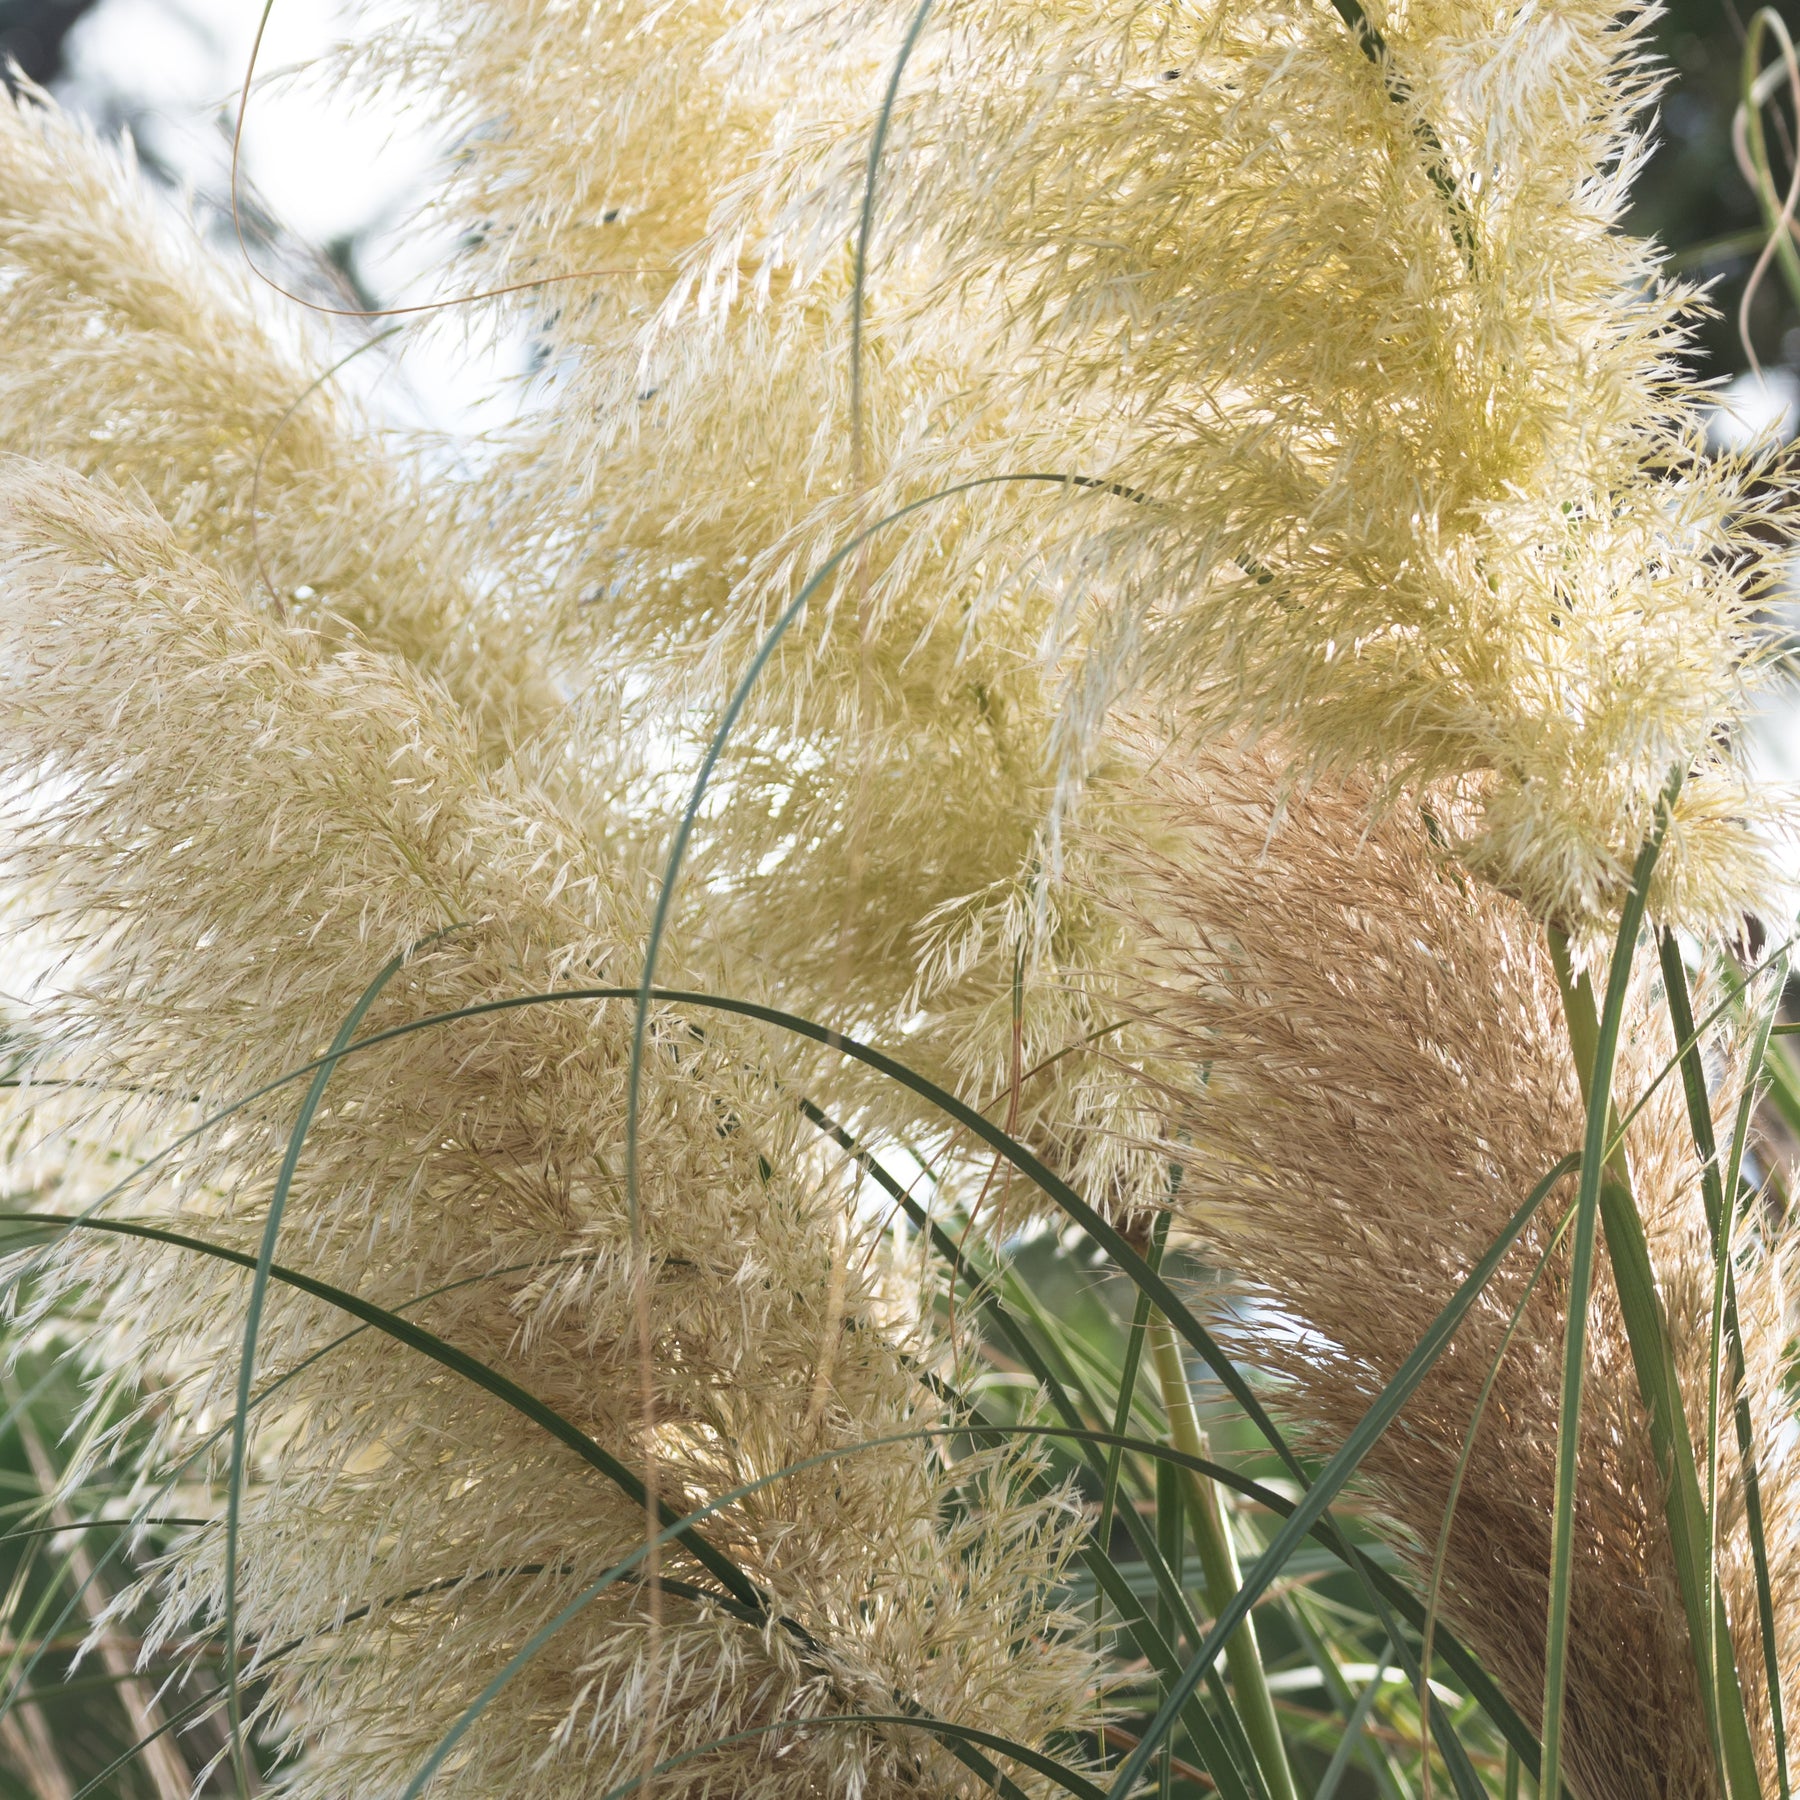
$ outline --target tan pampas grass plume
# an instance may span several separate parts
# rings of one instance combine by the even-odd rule
[[[1299,791],[1280,782],[1280,751],[1223,748],[1196,756],[1165,752],[1144,769],[1145,836],[1113,844],[1112,899],[1138,932],[1145,960],[1110,1001],[1145,1024],[1169,1153],[1183,1168],[1178,1216],[1255,1297],[1254,1356],[1282,1378],[1284,1407],[1321,1449],[1340,1441],[1393,1376],[1455,1286],[1559,1157],[1580,1144],[1584,1117],[1544,934],[1518,905],[1469,881],[1440,849],[1454,818],[1396,813],[1371,826],[1367,789],[1324,782]],[[1539,1709],[1568,1246],[1557,1230],[1575,1195],[1569,1182],[1540,1211],[1436,1371],[1363,1467],[1370,1497],[1423,1577],[1433,1561],[1462,1446],[1516,1306],[1524,1310],[1499,1367],[1456,1506],[1443,1587],[1443,1612],[1528,1718]],[[1609,1284],[1596,1297],[1580,1464],[1566,1776],[1581,1795],[1647,1797],[1713,1793],[1715,1776],[1636,1378]],[[1704,1441],[1713,1259],[1678,1081],[1665,1079],[1629,1131],[1633,1176],[1699,1441]],[[1747,1234],[1738,1265],[1754,1341],[1748,1395],[1765,1446],[1788,1415],[1781,1347],[1795,1237],[1788,1221]],[[1799,1674],[1789,1612],[1800,1568],[1791,1460],[1775,1449],[1762,1468],[1785,1686]],[[1720,1562],[1745,1674],[1762,1669],[1740,1491],[1728,1456]],[[1672,1048],[1651,983],[1639,982],[1617,1092],[1629,1105],[1665,1070]]]

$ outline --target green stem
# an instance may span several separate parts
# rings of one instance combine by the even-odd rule
[[[1257,1759],[1270,1800],[1298,1800],[1251,1620],[1248,1616],[1227,1641],[1225,1655],[1243,1725]],[[1195,1472],[1182,1472],[1189,1519],[1200,1561],[1205,1595],[1215,1616],[1229,1604],[1243,1583],[1237,1557],[1216,1485]],[[1189,1387],[1179,1342],[1167,1319],[1158,1312],[1150,1319],[1149,1339],[1174,1448],[1202,1458],[1210,1454]]]
[[[1634,1367],[1648,1417],[1653,1453],[1664,1476],[1665,1508],[1673,1557],[1703,1702],[1729,1800],[1756,1800],[1760,1789],[1723,1599],[1708,1579],[1710,1534],[1668,1329],[1630,1179],[1629,1163],[1612,1102],[1608,1096],[1606,1140],[1611,1146],[1600,1185],[1599,1212]],[[1573,969],[1566,936],[1551,926],[1549,939],[1584,1101],[1591,1108],[1601,1034],[1592,985]],[[1614,954],[1630,954],[1622,943]]]
[[[1136,1391],[1145,1337],[1148,1329],[1151,1308],[1148,1294],[1139,1292],[1126,1342],[1113,1427],[1116,1436],[1123,1437],[1129,1430],[1131,1410]],[[1110,1547],[1115,1508],[1122,1469],[1123,1446],[1114,1445],[1108,1455],[1095,1541],[1104,1553]],[[1160,1270],[1172,1214],[1166,1211],[1156,1216],[1145,1260],[1153,1270]],[[1104,1595],[1096,1588],[1096,1629],[1103,1620]]]

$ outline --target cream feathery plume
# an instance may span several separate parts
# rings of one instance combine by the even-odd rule
[[[1448,0],[1375,5],[1361,28],[1311,0],[1276,0],[1248,11],[1212,3],[1077,11],[995,8],[945,19],[946,49],[896,112],[890,236],[914,260],[939,245],[943,312],[918,327],[986,335],[989,404],[1008,404],[1025,428],[1012,453],[1122,483],[1142,504],[1032,538],[998,568],[1055,556],[1066,573],[1065,635],[1089,648],[1068,721],[1078,741],[1097,732],[1107,703],[1147,681],[1206,729],[1280,726],[1302,765],[1368,768],[1392,785],[1455,776],[1477,799],[1460,849],[1468,864],[1550,921],[1606,927],[1672,770],[1689,773],[1651,904],[1662,919],[1727,927],[1773,883],[1738,745],[1760,662],[1753,612],[1771,578],[1746,465],[1704,459],[1698,402],[1680,368],[1692,295],[1660,280],[1657,250],[1618,231],[1656,78],[1641,45],[1649,10],[1596,4],[1495,11]]]
[[[556,698],[512,627],[469,581],[470,546],[425,482],[400,475],[371,429],[323,378],[331,361],[320,343],[292,353],[257,315],[250,290],[180,230],[144,187],[128,148],[112,149],[28,88],[0,102],[0,449],[143,489],[188,551],[229,574],[249,600],[334,639],[349,636],[404,658],[443,683],[476,724],[484,760],[495,760],[542,726]]]
[[[962,474],[988,477],[1009,422],[982,409],[964,343],[895,338],[902,301],[886,256],[863,297],[860,429],[852,431],[852,254],[811,195],[813,170],[863,158],[908,21],[902,14],[652,7],[587,0],[573,7],[412,9],[350,63],[379,71],[470,129],[435,205],[474,247],[447,292],[539,279],[555,284],[495,303],[527,313],[546,348],[545,369],[519,429],[497,455],[483,501],[509,531],[507,557],[557,638],[553,655],[573,692],[622,659],[635,669],[639,721],[696,764],[725,698],[804,581],[891,506],[919,497],[897,479],[948,426],[977,443]],[[1104,1024],[1071,974],[1113,954],[1115,931],[1052,881],[1054,679],[1042,658],[1054,601],[1027,573],[1000,608],[978,615],[986,543],[1054,503],[1042,485],[980,489],[937,504],[870,538],[790,628],[723,758],[690,855],[693,883],[717,887],[703,944],[723,984],[853,1026],[974,1101],[992,1102],[1097,1196],[1133,1186],[1130,1121],[1115,1115],[1116,1084],[1079,1046]],[[862,1088],[866,1120],[891,1112],[891,1094]],[[603,52],[609,80],[596,86],[579,73]]]
[[[1111,897],[1143,945],[1141,965],[1109,1001],[1145,1024],[1155,1063],[1145,1085],[1165,1110],[1160,1149],[1182,1164],[1178,1217],[1256,1302],[1255,1359],[1281,1379],[1283,1408],[1319,1450],[1335,1447],[1394,1375],[1456,1286],[1560,1155],[1580,1145],[1584,1117],[1544,934],[1519,905],[1464,877],[1438,846],[1454,817],[1395,810],[1371,827],[1366,786],[1284,784],[1278,746],[1146,759],[1143,836],[1109,841]],[[1430,1570],[1466,1433],[1515,1306],[1524,1310],[1497,1377],[1455,1510],[1442,1589],[1444,1616],[1528,1720],[1540,1709],[1568,1243],[1550,1246],[1575,1194],[1566,1182],[1529,1227],[1427,1381],[1361,1468],[1368,1495],[1421,1578]],[[1573,1792],[1616,1800],[1713,1794],[1715,1776],[1638,1388],[1609,1275],[1594,1292],[1577,1504],[1565,1771]],[[1697,1441],[1704,1442],[1713,1262],[1679,1082],[1667,1079],[1629,1129],[1631,1166]],[[1800,1238],[1787,1221],[1740,1245],[1749,1396],[1762,1446],[1774,1445],[1790,1411],[1782,1369],[1792,1321],[1781,1301]],[[1753,1581],[1733,1452],[1723,1455],[1722,1574],[1766,1781],[1773,1782]],[[1800,1680],[1790,1601],[1800,1580],[1800,1508],[1791,1456],[1765,1449],[1761,1472],[1785,1686]],[[1634,1000],[1616,1091],[1631,1105],[1666,1066],[1672,1047],[1648,981]],[[1733,1102],[1736,1070],[1716,1104]],[[1545,1273],[1524,1299],[1539,1256]]]
[[[749,1622],[684,1546],[668,1546],[659,1601],[625,1585],[576,1616],[489,1708],[443,1778],[459,1793],[588,1794],[736,1731],[842,1712],[923,1711],[1035,1743],[1084,1723],[1093,1693],[1088,1651],[1051,1598],[1079,1522],[1063,1500],[1032,1500],[1010,1464],[953,1464],[930,1442],[853,1453],[864,1440],[945,1420],[920,1371],[936,1354],[913,1309],[864,1277],[842,1187],[804,1134],[780,1048],[721,1017],[658,1011],[644,1084],[637,1239],[622,1186],[630,1005],[585,1002],[492,1013],[395,1040],[336,1067],[294,1174],[277,1260],[405,1314],[539,1397],[686,1508],[822,1450],[845,1453],[733,1504],[704,1527],[763,1597]],[[9,780],[8,880],[65,959],[39,1013],[64,1072],[170,1098],[166,1130],[318,1055],[390,957],[406,957],[362,1023],[365,1031],[522,993],[635,981],[644,920],[638,864],[595,849],[514,769],[482,774],[471,729],[405,665],[258,616],[141,504],[63,470],[5,464],[0,729]],[[263,1379],[293,1374],[260,1437],[238,1568],[239,1617],[302,1756],[287,1787],[294,1795],[393,1794],[530,1633],[644,1538],[643,1507],[514,1411],[373,1332],[338,1345],[342,1314],[277,1287],[261,1331]],[[65,1280],[104,1278],[116,1350],[166,1379],[155,1448],[164,1462],[192,1453],[231,1408],[246,1282],[227,1265],[145,1244],[97,1251],[76,1233],[59,1264]],[[703,1755],[679,1779],[745,1794],[970,1792],[981,1783],[922,1732],[798,1727]],[[254,1251],[299,1094],[286,1088],[199,1137],[124,1206],[228,1247]],[[163,1578],[159,1642],[218,1620],[223,1581],[221,1536],[207,1529],[181,1541]],[[642,1295],[656,1348],[654,1430],[646,1442],[634,1345]],[[967,1478],[985,1483],[981,1503],[958,1518],[945,1505]]]
[[[1768,575],[1746,466],[1706,463],[1679,364],[1686,293],[1657,283],[1655,251],[1616,231],[1653,79],[1639,48],[1642,17],[1588,4],[1543,20],[1440,4],[1378,8],[1365,40],[1327,8],[1283,2],[1244,17],[1212,5],[1075,13],[1009,8],[929,18],[880,117],[915,8],[651,12],[611,3],[536,13],[460,5],[402,30],[389,54],[481,121],[443,204],[478,228],[483,279],[565,274],[603,262],[607,244],[663,271],[544,308],[552,384],[515,461],[517,516],[574,669],[628,645],[675,707],[721,698],[801,579],[872,514],[967,478],[1039,470],[1110,483],[1051,500],[1006,489],[934,508],[863,551],[794,631],[720,776],[729,799],[695,853],[732,891],[741,979],[872,1031],[901,1027],[940,1077],[986,1103],[1047,1058],[1037,1112],[1123,1123],[1114,1088],[1079,1041],[1109,1023],[1074,997],[1122,948],[1073,901],[1047,894],[1053,753],[1090,763],[1108,705],[1143,685],[1205,729],[1280,726],[1298,764],[1371,769],[1377,800],[1435,778],[1462,782],[1463,860],[1538,915],[1588,936],[1603,931],[1672,768],[1688,771],[1652,899],[1659,919],[1727,924],[1774,889],[1739,751],[1760,663],[1753,612]],[[848,245],[858,244],[878,131],[857,431],[850,424]],[[612,80],[577,92],[555,42],[605,44]],[[1084,1138],[1098,1189],[1138,1184],[1105,1128]],[[1015,970],[1033,998],[1015,1050]]]
[[[1659,280],[1656,250],[1617,231],[1655,78],[1640,45],[1645,13],[1595,4],[1497,16],[1457,0],[1376,7],[1361,29],[1311,0],[1279,0],[1248,15],[1212,4],[1075,12],[1009,7],[934,19],[913,53],[882,141],[880,230],[866,288],[865,470],[834,452],[844,346],[845,270],[823,247],[857,241],[885,84],[875,66],[844,83],[845,42],[900,39],[905,10],[850,8],[805,21],[823,47],[809,63],[785,16],[683,16],[700,80],[682,96],[682,136],[651,105],[657,21],[597,8],[628,45],[617,100],[567,101],[618,163],[681,150],[721,183],[706,237],[687,185],[645,178],[629,204],[680,239],[680,280],[605,343],[562,332],[571,359],[592,355],[618,397],[578,437],[619,446],[651,526],[736,500],[768,530],[709,549],[673,533],[650,593],[676,639],[715,641],[746,560],[844,539],[845,482],[911,498],[973,473],[1034,468],[1114,483],[1133,503],[1058,520],[1019,506],[976,556],[982,604],[937,592],[1010,642],[1024,572],[1083,666],[1062,718],[1074,752],[1098,739],[1106,707],[1148,681],[1208,729],[1276,725],[1307,764],[1370,767],[1390,786],[1454,776],[1472,785],[1465,860],[1540,916],[1579,930],[1610,918],[1671,769],[1688,772],[1652,904],[1659,917],[1709,927],[1768,897],[1773,879],[1737,746],[1760,664],[1753,613],[1770,577],[1748,465],[1703,458],[1697,401],[1679,367],[1691,294]],[[758,362],[721,323],[735,300],[796,372],[809,343],[828,372],[802,382],[782,465],[739,487],[674,480],[660,423],[711,378],[733,397],[707,417],[747,419]],[[502,176],[554,122],[512,87],[494,144],[473,153]],[[572,222],[567,175],[502,223],[505,246]],[[743,98],[772,64],[793,116],[747,120]],[[677,545],[718,575],[694,591],[666,578]],[[915,552],[870,604],[938,572]],[[781,528],[803,491],[811,514]]]

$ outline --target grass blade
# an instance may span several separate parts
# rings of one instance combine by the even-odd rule
[[[1390,1645],[1377,1660],[1375,1673],[1357,1700],[1326,1768],[1314,1792],[1313,1800],[1332,1800],[1359,1745],[1390,1665],[1393,1650]]]
[[[1714,1235],[1714,1282],[1708,1374],[1706,1522],[1707,1526],[1706,1599],[1715,1619],[1723,1617],[1724,1601],[1718,1582],[1719,1454],[1723,1374],[1726,1360],[1727,1302],[1736,1298],[1732,1263],[1744,1153],[1770,1043],[1770,1034],[1786,983],[1786,962],[1777,965],[1772,998],[1754,1029],[1745,1086],[1739,1098],[1722,1188],[1723,1211]],[[1715,1704],[1723,1709],[1729,1702],[1719,1663],[1722,1654],[1717,1631],[1713,1639]],[[1735,1412],[1739,1404],[1748,1411],[1740,1358],[1733,1358]],[[1770,1695],[1772,1710],[1780,1709],[1779,1689]]]
[[[1290,1616],[1306,1652],[1319,1672],[1331,1701],[1344,1716],[1347,1726],[1356,1706],[1356,1701],[1322,1629],[1311,1618],[1307,1600],[1296,1594],[1290,1608]],[[1389,1754],[1378,1738],[1364,1739],[1365,1764],[1375,1783],[1381,1800],[1404,1800]],[[1392,1640],[1384,1644],[1382,1655],[1391,1660],[1394,1654]]]
[[[1127,1336],[1113,1427],[1115,1434],[1123,1434],[1128,1430],[1151,1304],[1147,1295],[1140,1291],[1135,1297],[1132,1321]],[[1116,1498],[1122,1466],[1123,1450],[1116,1445],[1108,1455],[1095,1534],[1102,1551],[1110,1544]],[[1173,1213],[1165,1211],[1154,1221],[1146,1262],[1159,1274]]]
[[[842,1127],[809,1100],[801,1099],[801,1113],[849,1154],[928,1238],[954,1275],[966,1284],[978,1309],[988,1314],[998,1332],[1032,1374],[1064,1422],[1064,1429],[1044,1435],[1074,1439],[1093,1452],[1101,1440],[1086,1428],[1064,1386],[990,1280],[975,1266],[968,1244],[958,1242]],[[1110,1598],[1147,1660],[1171,1681],[1180,1673],[1181,1661],[1172,1645],[1180,1632],[1197,1638],[1198,1626],[1173,1567],[1135,1512],[1129,1508],[1117,1515],[1156,1584],[1159,1613],[1153,1619],[1119,1573],[1108,1551],[1108,1535],[1096,1529],[1081,1555],[1096,1581],[1096,1603]],[[1184,1710],[1183,1719],[1201,1762],[1213,1776],[1225,1800],[1257,1800],[1246,1783],[1254,1779],[1258,1760],[1229,1695],[1214,1687],[1222,1718],[1218,1728],[1197,1702]],[[1109,1482],[1131,1440],[1118,1428],[1105,1459],[1090,1453],[1088,1466]],[[982,1428],[998,1431],[973,1404],[940,1384],[940,1390]],[[1151,1253],[1158,1264],[1169,1220],[1164,1214],[1160,1236],[1153,1235]],[[1139,1295],[1138,1307],[1148,1309],[1148,1297]]]
[[[1615,941],[1604,1009],[1595,1015],[1592,985],[1572,973],[1566,940],[1552,929],[1550,941],[1587,1111],[1581,1182],[1572,1255],[1558,1440],[1544,1703],[1544,1790],[1553,1795],[1560,1779],[1573,1551],[1574,1501],[1593,1254],[1597,1223],[1604,1221],[1607,1250],[1656,1459],[1665,1474],[1665,1506],[1673,1560],[1721,1779],[1732,1800],[1750,1800],[1757,1792],[1755,1764],[1723,1608],[1708,1601],[1708,1528],[1675,1363],[1611,1100],[1611,1084],[1629,979],[1655,864],[1681,782],[1679,770],[1659,802],[1655,827],[1639,852]]]
[[[1195,1686],[1258,1598],[1278,1574],[1288,1555],[1321,1515],[1436,1362],[1502,1260],[1557,1183],[1579,1164],[1572,1155],[1559,1162],[1515,1213],[1504,1230],[1459,1287],[1397,1373],[1306,1492],[1228,1606],[1222,1612],[1139,1745],[1118,1772],[1110,1791],[1115,1800],[1124,1800],[1143,1775],[1150,1755],[1172,1722],[1180,1699]]]
[[[1505,1356],[1522,1321],[1527,1306],[1554,1253],[1576,1216],[1571,1208],[1543,1249],[1514,1307],[1480,1389],[1455,1466],[1427,1586],[1420,1662],[1423,1666],[1418,1679],[1422,1711],[1429,1696],[1425,1673],[1429,1668],[1437,1623],[1437,1611],[1455,1512],[1481,1426]],[[1429,1765],[1426,1769],[1426,1800],[1429,1800]]]
[[[1298,1800],[1264,1670],[1253,1617],[1246,1615],[1241,1628],[1225,1644],[1226,1659],[1256,1762],[1272,1800]],[[1215,1487],[1200,1476],[1192,1476],[1183,1484],[1188,1520],[1201,1559],[1206,1598],[1216,1616],[1228,1605],[1241,1579],[1230,1528]],[[1206,1443],[1190,1391],[1178,1341],[1164,1317],[1156,1316],[1150,1322],[1150,1341],[1172,1440],[1177,1447],[1195,1456],[1205,1455]]]
[[[332,1305],[484,1389],[561,1441],[608,1478],[640,1506],[645,1502],[644,1486],[637,1476],[566,1418],[492,1368],[390,1310],[296,1270],[271,1263],[270,1278]],[[135,1221],[102,1220],[71,1215],[0,1213],[0,1223],[21,1222],[62,1226],[157,1242],[254,1269],[258,1260],[240,1251],[172,1230]],[[740,1569],[701,1536],[681,1535],[682,1545],[742,1604],[766,1611],[761,1596]]]
[[[923,31],[934,0],[920,0],[895,60],[871,138],[867,160],[855,248],[851,300],[850,397],[853,484],[860,486],[862,477],[863,419],[863,344],[868,251],[872,233],[876,189],[880,163],[904,71]]]
[[[247,1304],[234,1404],[227,1488],[223,1608],[225,1676],[229,1727],[228,1748],[234,1775],[242,1792],[252,1792],[244,1751],[237,1648],[237,1566],[244,1467],[247,1452],[248,1416],[259,1334],[275,1252],[288,1197],[303,1145],[336,1063],[383,990],[406,961],[411,951],[394,956],[376,975],[339,1026],[324,1060],[314,1073],[290,1134],[271,1198]]]
[[[1757,1595],[1758,1616],[1780,1800],[1791,1800],[1792,1793],[1779,1657],[1754,1429],[1744,1385],[1745,1367],[1733,1274],[1728,1253],[1723,1260],[1725,1279],[1723,1318],[1733,1394],[1736,1432]],[[1701,1163],[1703,1198],[1717,1254],[1724,1250],[1729,1236],[1716,1141],[1685,966],[1672,932],[1659,935],[1659,950],[1667,1005],[1675,1035],[1682,1047],[1681,1066],[1691,1134]]]

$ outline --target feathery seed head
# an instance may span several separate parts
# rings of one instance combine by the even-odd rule
[[[1521,907],[1463,876],[1435,841],[1454,820],[1455,798],[1437,794],[1434,822],[1396,808],[1371,828],[1367,787],[1325,782],[1283,796],[1277,745],[1147,764],[1145,806],[1161,818],[1144,836],[1113,842],[1108,891],[1143,950],[1108,1002],[1143,1027],[1146,1096],[1163,1108],[1156,1148],[1182,1165],[1177,1217],[1286,1329],[1254,1332],[1254,1356],[1282,1376],[1284,1409],[1322,1452],[1336,1448],[1420,1340],[1450,1293],[1560,1156],[1580,1146],[1584,1118],[1543,932]],[[1535,1218],[1418,1394],[1362,1467],[1369,1495],[1421,1577],[1429,1572],[1476,1405],[1516,1306],[1521,1320],[1499,1366],[1448,1536],[1443,1614],[1528,1719],[1541,1709],[1549,1539],[1570,1245],[1559,1227],[1575,1195],[1565,1182]],[[1569,1693],[1568,1775],[1575,1792],[1633,1797],[1715,1793],[1714,1767],[1661,1511],[1660,1483],[1611,1277],[1596,1289],[1581,1447]],[[1633,1179],[1698,1440],[1703,1441],[1714,1262],[1680,1092],[1665,1079],[1628,1131]],[[1748,1680],[1760,1671],[1753,1582],[1735,1463],[1722,1465],[1721,1568]],[[1672,1049],[1652,982],[1641,979],[1630,1008],[1617,1093],[1631,1107],[1664,1069]],[[1794,1227],[1769,1217],[1745,1233],[1739,1266],[1756,1308],[1776,1307],[1794,1252]],[[1785,1595],[1796,1577],[1785,1464],[1764,1468],[1774,1585]],[[1746,1388],[1759,1425],[1787,1415],[1782,1377],[1759,1355]],[[1797,1647],[1782,1617],[1781,1667],[1791,1683]],[[1718,1105],[1734,1099],[1741,1072],[1728,1068]]]

